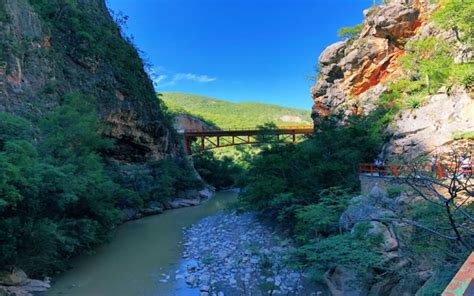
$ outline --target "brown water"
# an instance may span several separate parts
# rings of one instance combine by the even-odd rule
[[[64,295],[71,296],[146,296],[150,295],[159,296],[177,295],[182,296],[199,295],[198,291],[186,288],[182,280],[177,283],[175,279],[175,272],[180,268],[180,261],[182,253],[182,230],[203,218],[224,209],[229,202],[236,200],[237,192],[221,192],[205,203],[199,206],[167,211],[161,215],[153,216],[126,223],[117,229],[114,239],[108,244],[97,249],[94,255],[78,257],[72,261],[73,268],[54,279],[53,286],[45,295],[50,296]]]

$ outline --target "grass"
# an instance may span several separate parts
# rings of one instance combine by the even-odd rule
[[[470,139],[474,139],[474,131],[457,131],[453,133],[453,139],[455,140]]]

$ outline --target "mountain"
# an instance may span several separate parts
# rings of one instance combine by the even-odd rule
[[[33,119],[38,118],[57,107],[65,95],[73,93],[81,93],[95,98],[98,117],[111,128],[104,131],[107,136],[116,140],[116,149],[110,152],[112,158],[130,163],[180,157],[179,142],[173,136],[170,128],[155,97],[153,85],[144,70],[144,65],[132,43],[124,35],[102,0],[73,1],[19,0],[6,0],[0,2],[0,110]]]
[[[160,97],[173,113],[185,113],[202,119],[209,124],[224,128],[253,127],[267,123],[272,122],[278,125],[305,125],[312,124],[310,115],[310,111],[268,104],[249,102],[235,103],[197,95],[171,92],[162,92]]]

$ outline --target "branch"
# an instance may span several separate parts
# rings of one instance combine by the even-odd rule
[[[457,241],[457,237],[455,236],[449,236],[441,233],[424,225],[421,224],[414,221],[403,218],[372,218],[371,221],[384,222],[397,222],[402,223],[420,228],[438,236],[445,239],[450,240]]]

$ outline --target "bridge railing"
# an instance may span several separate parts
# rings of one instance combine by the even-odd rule
[[[183,130],[183,133],[192,133],[213,132],[224,132],[229,131],[227,132],[242,131],[269,131],[276,130],[274,131],[289,130],[307,130],[314,129],[314,126],[310,125],[300,125],[298,126],[279,126],[270,128],[258,127],[250,127],[236,128],[208,129],[204,130],[196,129]]]
[[[413,164],[391,164],[377,165],[373,163],[364,163],[359,165],[359,174],[380,177],[404,177],[415,174],[431,174],[437,178],[440,179],[451,176],[456,173],[462,175],[472,175],[474,171],[472,164],[469,165],[457,163],[441,163],[427,164],[423,163]]]

